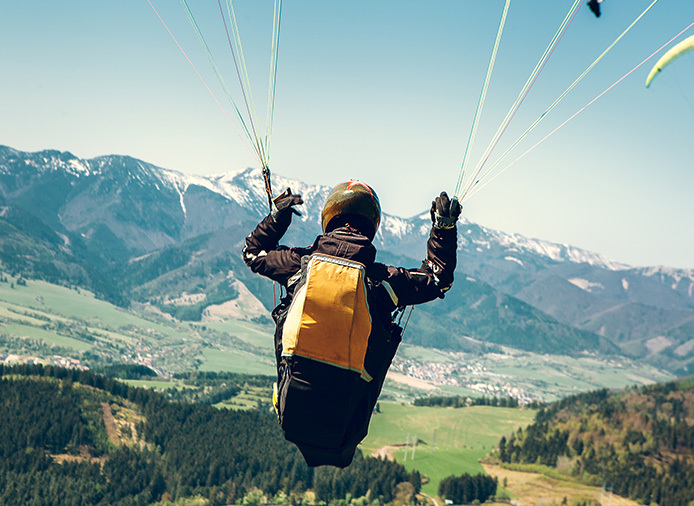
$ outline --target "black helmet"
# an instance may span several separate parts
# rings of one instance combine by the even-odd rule
[[[359,181],[348,181],[339,184],[331,191],[322,210],[321,219],[323,232],[326,233],[331,231],[347,222],[371,239],[373,239],[380,224],[381,210],[379,199],[373,189],[366,184]]]

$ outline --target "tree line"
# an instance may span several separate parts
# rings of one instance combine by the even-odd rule
[[[539,411],[533,424],[512,434],[509,439],[501,438],[498,450],[499,460],[508,463],[536,464],[560,468],[594,485],[609,484],[617,494],[648,504],[689,505],[694,499],[694,425],[690,424],[694,416],[694,388],[673,382],[628,390],[621,394],[610,393],[605,389],[565,398]]]
[[[408,483],[418,491],[422,480],[418,473],[409,473],[399,464],[358,454],[351,466],[343,470],[328,468],[308,468],[296,448],[284,439],[274,414],[251,411],[220,410],[210,406],[170,401],[159,393],[135,387],[93,372],[38,365],[7,366],[0,364],[0,490],[0,504],[148,504],[165,499],[173,500],[198,495],[211,498],[211,503],[239,503],[256,493],[273,498],[279,494],[298,505],[307,490],[314,490],[316,500],[327,502],[368,496],[370,501],[392,502],[401,484]],[[134,427],[139,439],[116,446],[108,440],[101,410],[104,403],[133,407],[143,418]]]
[[[460,408],[470,406],[488,406],[513,408],[526,407],[533,409],[538,409],[545,404],[535,401],[529,404],[525,404],[521,405],[517,399],[510,397],[498,397],[494,396],[470,397],[457,395],[455,396],[434,396],[417,398],[412,402],[416,406],[441,407],[447,407]]]
[[[497,479],[483,474],[472,475],[465,473],[460,476],[451,476],[444,479],[439,483],[438,494],[443,498],[451,501],[455,504],[470,504],[476,501],[482,503],[495,496],[498,484]]]

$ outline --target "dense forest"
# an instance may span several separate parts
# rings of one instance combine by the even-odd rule
[[[460,476],[452,476],[444,479],[439,483],[438,494],[447,501],[451,501],[455,504],[470,504],[474,502],[477,504],[482,503],[495,496],[498,484],[495,478],[481,474],[472,476],[466,473]]]
[[[307,467],[297,449],[284,440],[274,415],[256,410],[240,411],[217,409],[207,405],[172,401],[153,391],[133,387],[114,379],[91,372],[33,365],[7,367],[0,364],[0,475],[0,504],[44,505],[49,504],[148,504],[197,496],[208,499],[208,504],[258,504],[269,498],[275,502],[298,504],[307,501],[306,493],[311,489],[311,501],[326,502],[362,497],[365,504],[383,504],[419,491],[421,478],[417,472],[409,473],[398,463],[357,455],[351,466],[343,470]]]
[[[502,462],[550,466],[593,485],[612,487],[615,493],[648,504],[675,506],[689,506],[694,500],[694,382],[687,380],[637,388],[632,387],[618,393],[601,390],[568,397],[550,405],[538,412],[535,423],[500,441],[498,457]]]

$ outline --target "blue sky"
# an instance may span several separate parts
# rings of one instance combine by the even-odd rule
[[[330,185],[353,177],[375,186],[386,212],[406,217],[424,211],[437,192],[454,189],[503,6],[504,0],[361,1],[284,0],[271,164],[273,171],[311,183]],[[22,150],[59,149],[86,158],[113,153],[133,156],[166,168],[202,175],[234,171],[259,164],[204,88],[145,0],[94,1],[70,0],[65,2],[25,0],[0,6],[0,143]],[[691,194],[694,187],[694,51],[669,66],[647,90],[643,82],[657,55],[464,204],[468,219],[499,230],[582,247],[631,265],[662,265],[694,269],[694,214]],[[598,19],[582,6],[493,153],[501,154],[653,0],[603,0],[603,16]],[[569,0],[513,0],[470,161],[477,162],[573,2]],[[631,31],[513,152],[511,161],[585,105],[694,20],[694,1],[660,0]],[[235,6],[260,124],[264,130],[273,2],[269,0],[236,0]],[[178,0],[151,0],[220,101],[225,97]],[[229,84],[236,80],[216,1],[188,0]],[[232,96],[241,102],[240,92],[232,86]],[[690,28],[679,40],[694,33]]]

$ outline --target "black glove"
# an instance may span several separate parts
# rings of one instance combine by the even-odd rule
[[[430,212],[431,217],[434,228],[445,229],[455,228],[457,220],[461,213],[462,209],[456,198],[450,200],[446,192],[441,192],[440,196],[436,197],[432,204]]]
[[[271,214],[276,221],[278,217],[288,215],[295,214],[301,217],[301,213],[296,210],[293,206],[304,204],[301,195],[291,193],[291,188],[287,188],[285,191],[273,199],[272,211]]]

